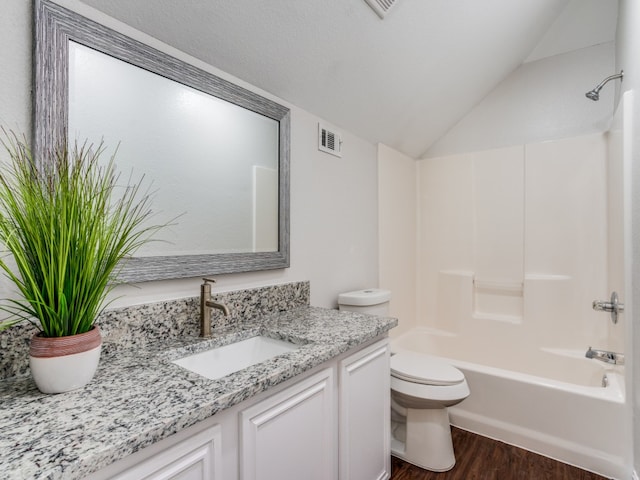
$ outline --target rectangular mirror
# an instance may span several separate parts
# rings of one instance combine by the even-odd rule
[[[92,21],[47,0],[36,0],[36,39],[34,148],[37,158],[62,140],[98,143],[105,140],[105,161],[116,151],[117,168],[124,174],[144,175],[153,182],[155,223],[164,223],[178,216],[177,224],[164,229],[160,235],[165,242],[151,242],[124,265],[118,280],[132,282],[282,268],[289,267],[289,109]]]

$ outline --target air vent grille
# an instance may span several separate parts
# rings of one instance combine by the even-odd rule
[[[396,2],[396,0],[365,0],[366,2],[375,12],[383,20],[385,16],[394,5]]]
[[[319,144],[318,146],[319,150],[340,157],[342,156],[341,152],[341,148],[342,142],[340,134],[330,130],[321,124],[318,125],[319,131]]]

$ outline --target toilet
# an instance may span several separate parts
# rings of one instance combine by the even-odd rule
[[[456,405],[469,396],[470,392],[466,379],[461,371],[439,358],[420,353],[408,352],[392,353],[391,362],[391,402],[392,406],[391,445],[392,454],[422,468],[438,472],[450,470],[455,464],[455,460],[447,407]]]
[[[440,358],[416,352],[402,351],[391,354],[391,454],[424,469],[439,472],[450,470],[455,465],[455,461],[448,412],[447,408],[463,401],[470,393],[468,385],[462,372]],[[338,299],[339,309],[384,316],[389,314],[388,306],[391,294],[388,290],[378,289],[367,289],[340,294]]]

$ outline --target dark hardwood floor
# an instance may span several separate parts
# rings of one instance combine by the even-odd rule
[[[431,472],[409,464],[392,456],[392,480],[607,480],[603,477],[580,469],[510,445],[458,429],[454,427],[452,432],[456,461],[455,467],[451,471],[441,473]]]

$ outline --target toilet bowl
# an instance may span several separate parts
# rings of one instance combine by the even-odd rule
[[[441,359],[427,355],[411,352],[402,352],[391,355],[391,384],[392,426],[391,451],[393,455],[419,467],[438,472],[450,470],[455,464],[455,459],[447,407],[458,404],[471,393],[463,373]]]
[[[412,352],[398,352],[391,356],[391,454],[420,467],[434,471],[447,471],[455,465],[455,460],[447,408],[464,400],[470,393],[467,383],[462,372],[439,358]],[[388,315],[391,292],[383,289],[366,289],[340,294],[338,298],[338,309],[374,315]]]

